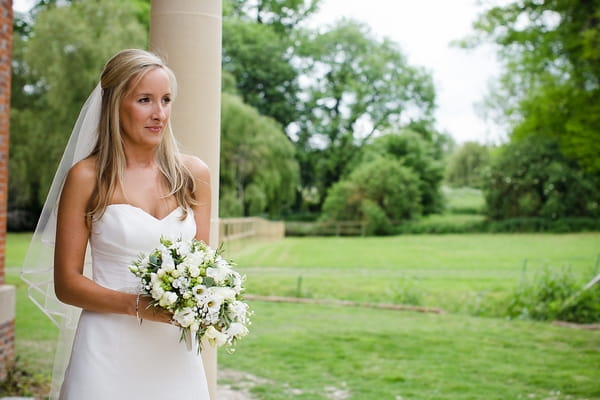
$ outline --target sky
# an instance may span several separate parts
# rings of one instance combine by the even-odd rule
[[[500,73],[494,50],[490,46],[469,50],[461,49],[450,45],[451,41],[463,38],[472,33],[472,23],[481,10],[476,4],[477,0],[322,0],[321,9],[309,22],[315,26],[326,26],[343,17],[355,19],[366,23],[375,35],[381,38],[386,37],[398,43],[407,57],[410,65],[423,67],[432,74],[436,89],[438,108],[436,112],[437,128],[451,135],[458,144],[473,140],[482,143],[497,143],[503,136],[494,124],[479,117],[475,105],[483,100],[488,81]],[[25,11],[33,1],[29,0],[13,0],[15,10]]]
[[[425,67],[432,75],[436,89],[438,108],[436,114],[437,128],[448,133],[459,143],[474,141],[482,143],[497,143],[502,137],[499,128],[492,123],[485,121],[477,115],[475,104],[482,101],[489,81],[501,73],[493,48],[489,46],[472,50],[466,50],[450,45],[451,41],[461,39],[472,33],[472,24],[481,10],[476,4],[476,0],[324,0],[320,10],[310,23],[328,25],[344,16],[366,23],[375,35],[388,38],[398,43],[408,59],[409,65]]]

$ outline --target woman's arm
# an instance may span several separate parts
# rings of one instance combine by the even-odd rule
[[[113,290],[97,284],[83,275],[85,253],[90,232],[86,222],[86,207],[93,190],[95,182],[95,164],[93,159],[87,159],[78,163],[69,171],[62,191],[58,209],[54,263],[54,285],[57,298],[62,302],[86,309],[91,311],[132,315],[136,316],[136,305],[137,295]],[[140,299],[138,311],[141,318],[170,323],[171,315],[167,313],[156,312],[156,309],[147,309],[148,299]]]
[[[208,244],[210,239],[211,219],[211,191],[210,174],[208,166],[198,158],[193,156],[185,156],[184,161],[186,166],[191,173],[195,181],[195,196],[197,203],[193,208],[196,225],[196,239],[201,240]]]

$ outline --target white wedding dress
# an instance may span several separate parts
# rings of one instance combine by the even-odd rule
[[[168,324],[145,321],[140,325],[134,316],[92,312],[84,310],[81,314],[74,341],[71,357],[61,389],[60,400],[120,400],[151,399],[210,400],[201,357],[194,347],[190,352],[185,343],[179,341],[180,335],[179,328]],[[103,286],[120,291],[133,292],[138,284],[138,279],[127,268],[142,252],[146,254],[159,245],[160,235],[176,238],[190,239],[195,235],[196,229],[193,213],[189,212],[185,220],[180,219],[182,211],[179,207],[162,219],[158,219],[139,208],[126,204],[114,204],[108,206],[102,218],[93,224],[90,240],[94,281]]]

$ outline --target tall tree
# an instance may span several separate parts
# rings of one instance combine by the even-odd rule
[[[235,76],[236,80],[237,91],[246,103],[257,109],[261,114],[272,117],[285,127],[298,116],[298,72],[292,65],[293,52],[290,48],[291,44],[288,37],[280,35],[269,25],[233,19],[225,21],[223,27],[223,70]]]
[[[295,200],[298,180],[298,166],[294,156],[294,148],[279,125],[271,118],[262,116],[253,108],[246,104],[237,96],[224,93],[222,99],[222,108],[220,186],[220,215],[230,217],[259,215],[265,213],[276,217]]]
[[[299,88],[298,81],[300,72],[293,62],[300,41],[298,25],[317,10],[321,0],[225,0],[224,5],[223,36],[223,69],[233,74],[236,78],[238,92],[246,103],[257,109],[262,114],[272,117],[285,127],[297,118],[299,106]]]
[[[234,15],[241,19],[252,20],[260,24],[273,25],[279,33],[281,33],[292,30],[308,17],[317,11],[322,0],[227,0],[225,8],[226,12]]]
[[[464,187],[481,188],[485,170],[489,164],[490,158],[490,151],[488,147],[476,142],[466,142],[457,149],[449,158],[446,168],[446,181],[450,186],[459,187]]]
[[[505,5],[492,7],[482,14],[475,24],[476,36],[465,41],[466,46],[473,46],[489,39],[499,46],[499,55],[506,69],[493,94],[488,97],[487,105],[499,110],[502,118],[508,123],[516,139],[531,135],[540,135],[558,138],[562,152],[579,163],[584,169],[600,172],[600,142],[598,132],[600,124],[600,1],[545,0],[518,0]]]
[[[289,130],[299,149],[306,156],[302,159],[303,185],[315,182],[320,196],[335,182],[347,172],[346,168],[361,146],[378,133],[390,127],[397,127],[423,120],[431,120],[435,104],[434,86],[428,72],[420,68],[410,66],[396,43],[386,39],[381,40],[375,37],[365,25],[351,20],[341,20],[329,31],[313,34],[306,42],[303,55],[306,80],[303,90],[307,100],[299,119]]]
[[[423,214],[430,214],[441,211],[443,207],[443,199],[440,188],[443,177],[443,169],[441,161],[436,156],[436,144],[424,138],[421,134],[409,129],[405,129],[395,133],[389,133],[376,138],[362,149],[360,160],[360,164],[368,163],[379,158],[389,159],[400,162],[406,168],[410,170],[417,179],[420,196],[418,205]]]
[[[13,87],[13,100],[11,112],[10,197],[12,206],[16,206],[36,212],[42,206],[54,172],[80,108],[98,80],[101,69],[108,57],[118,50],[129,47],[142,47],[146,42],[146,33],[136,18],[136,9],[131,7],[130,3],[116,0],[104,0],[100,2],[84,1],[59,5],[49,4],[37,11],[32,29],[26,38],[17,37],[15,41]]]

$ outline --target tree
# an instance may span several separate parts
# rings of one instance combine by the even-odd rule
[[[493,93],[488,97],[487,105],[495,108],[513,131],[513,136],[519,138],[532,135],[553,137],[558,138],[562,153],[577,161],[579,165],[589,171],[600,171],[600,142],[597,137],[600,124],[600,0],[589,1],[553,0],[544,1],[528,0],[518,0],[505,5],[493,7],[482,14],[474,26],[478,35],[466,41],[469,46],[477,45],[484,40],[491,40],[499,46],[499,54],[504,63],[505,71]]]
[[[436,145],[423,138],[421,134],[408,129],[404,129],[398,133],[389,133],[376,138],[369,144],[365,146],[358,161],[359,165],[380,158],[392,159],[400,162],[414,174],[418,181],[420,196],[420,208],[425,215],[441,211],[443,207],[443,197],[440,191],[440,187],[443,177],[443,167],[441,161],[436,158]]]
[[[505,145],[498,157],[492,161],[489,174],[485,179],[483,189],[486,200],[488,216],[493,219],[501,219],[519,217],[541,217],[553,219],[568,217],[600,217],[600,175],[583,172],[575,162],[564,157],[561,153],[557,139],[542,137],[528,137]]]
[[[225,6],[226,14],[231,14],[241,19],[250,20],[260,24],[270,25],[274,27],[279,34],[288,33],[309,16],[317,11],[322,0],[255,0],[251,1],[245,0],[227,0]]]
[[[298,166],[294,156],[294,148],[285,135],[280,125],[270,118],[263,116],[236,96],[224,92],[222,99],[222,105],[220,179],[220,215],[229,217],[258,215],[266,212],[273,216],[278,216],[284,208],[293,202],[296,194],[298,179]]]
[[[392,127],[397,127],[421,120],[431,120],[434,107],[434,88],[430,75],[422,69],[409,66],[403,54],[395,43],[387,39],[377,40],[366,26],[352,20],[342,20],[329,31],[310,35],[303,50],[303,63],[307,79],[303,90],[306,101],[298,122],[287,129],[302,156],[303,186],[315,184],[322,199],[328,188],[348,172],[347,167],[362,145],[377,133]]]
[[[223,69],[236,77],[238,91],[244,102],[255,108],[262,114],[274,118],[285,128],[297,118],[299,110],[299,86],[298,82],[300,71],[294,64],[298,45],[301,41],[298,25],[317,10],[321,0],[225,0],[224,5],[223,36]]]
[[[293,54],[289,38],[278,34],[272,26],[239,20],[225,20],[223,27],[223,70],[235,76],[237,91],[245,102],[258,110],[261,114],[272,117],[285,127],[297,117],[298,113],[298,72],[292,65],[291,61]]]
[[[459,187],[464,187],[481,188],[484,172],[489,163],[490,157],[489,150],[487,146],[474,142],[466,142],[455,151],[449,158],[446,170],[446,181],[450,186]]]
[[[358,220],[367,222],[369,233],[382,234],[391,233],[392,223],[420,215],[421,209],[421,203],[418,177],[398,160],[381,158],[362,164],[353,171],[347,178],[336,183],[330,188],[323,206],[323,220]]]
[[[40,211],[56,167],[81,106],[99,79],[99,74],[108,57],[123,48],[143,46],[146,41],[146,34],[136,19],[136,10],[128,3],[115,0],[106,0],[101,2],[76,2],[59,6],[51,4],[37,12],[31,31],[26,38],[16,35],[13,59],[14,72],[12,83],[10,177],[10,206],[28,209],[33,212]]]

